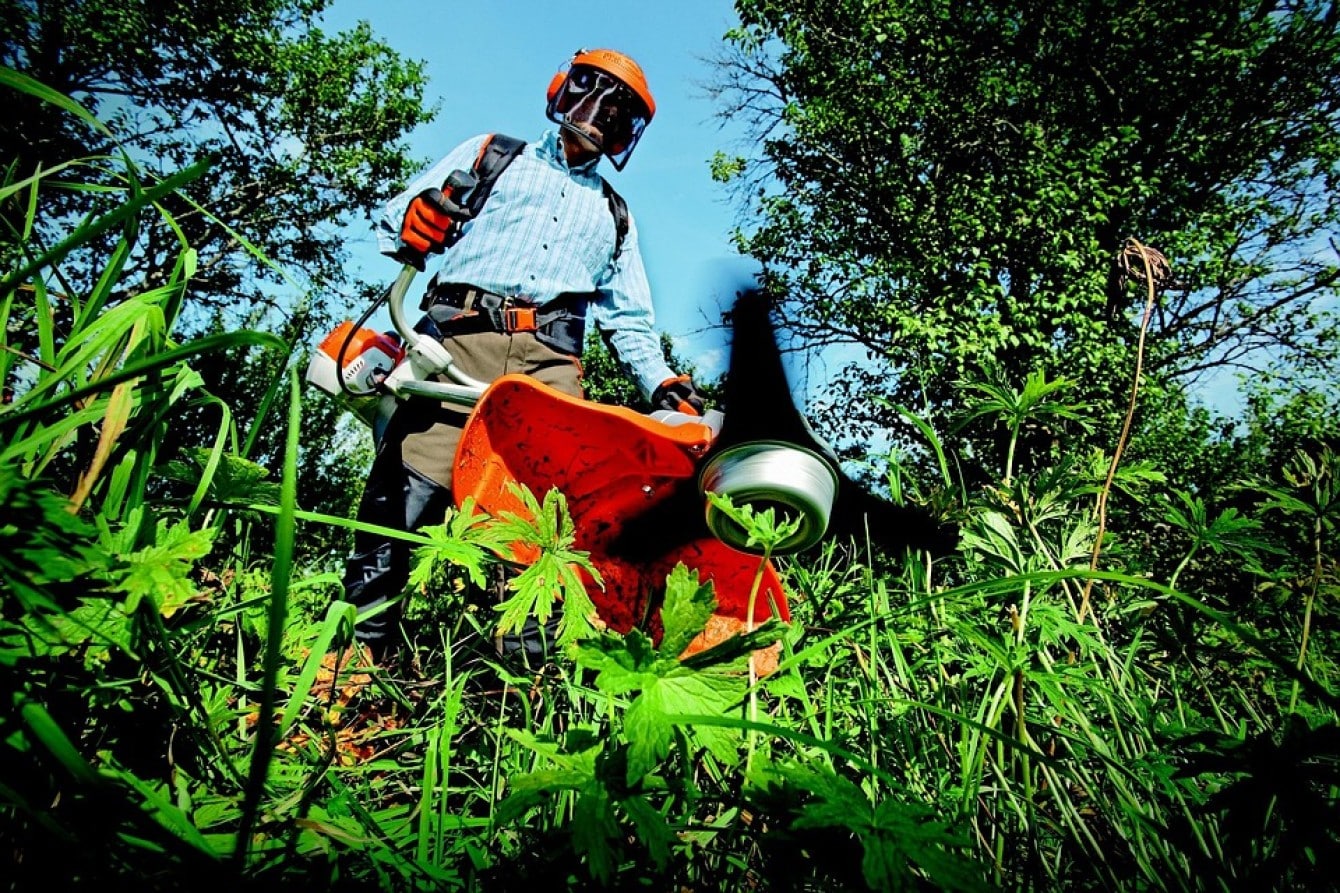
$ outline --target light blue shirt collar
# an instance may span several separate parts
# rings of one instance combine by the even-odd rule
[[[539,157],[564,169],[583,174],[595,174],[601,156],[597,155],[590,161],[574,167],[569,167],[559,142],[558,131],[554,130],[546,130],[542,136],[537,146],[537,153]]]

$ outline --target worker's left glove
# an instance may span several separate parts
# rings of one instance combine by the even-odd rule
[[[703,399],[698,393],[688,375],[682,375],[665,381],[653,392],[651,400],[654,409],[685,413],[691,415],[700,415],[704,412],[705,406]]]
[[[424,268],[424,258],[430,253],[441,253],[445,248],[451,233],[458,224],[469,220],[473,216],[469,209],[462,206],[438,189],[426,189],[414,197],[409,204],[403,219],[400,234],[401,248],[396,255],[398,259],[416,266],[421,272]]]

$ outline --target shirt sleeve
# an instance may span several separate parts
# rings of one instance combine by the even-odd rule
[[[440,189],[451,173],[457,170],[471,170],[487,135],[479,135],[461,144],[410,182],[406,189],[387,203],[376,226],[376,233],[379,251],[388,256],[394,255],[404,244],[399,237],[405,213],[412,199],[422,191],[432,188]]]
[[[594,323],[608,338],[620,362],[634,378],[645,396],[649,398],[659,385],[677,375],[665,361],[659,336],[654,329],[654,314],[649,285],[638,242],[636,222],[630,216],[629,227],[619,257],[613,261],[598,285],[598,297],[590,306]]]

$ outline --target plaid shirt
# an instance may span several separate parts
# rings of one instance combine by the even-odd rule
[[[437,282],[467,284],[502,295],[527,298],[542,305],[563,293],[593,293],[589,309],[594,324],[607,335],[618,357],[648,396],[662,383],[676,375],[665,362],[654,324],[650,289],[639,247],[636,224],[631,220],[618,260],[612,258],[616,237],[615,222],[596,170],[598,159],[577,168],[568,169],[555,131],[547,131],[539,142],[529,143],[498,179],[480,215],[465,225],[462,238],[444,253],[436,274]],[[439,188],[453,170],[471,170],[486,135],[467,140],[409,184],[407,189],[387,204],[377,228],[379,249],[388,256],[401,247],[398,235],[407,205],[422,189]]]

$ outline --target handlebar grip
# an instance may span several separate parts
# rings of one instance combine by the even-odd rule
[[[442,191],[459,202],[463,200],[466,194],[478,184],[478,177],[471,171],[458,169],[449,174],[443,186]]]

